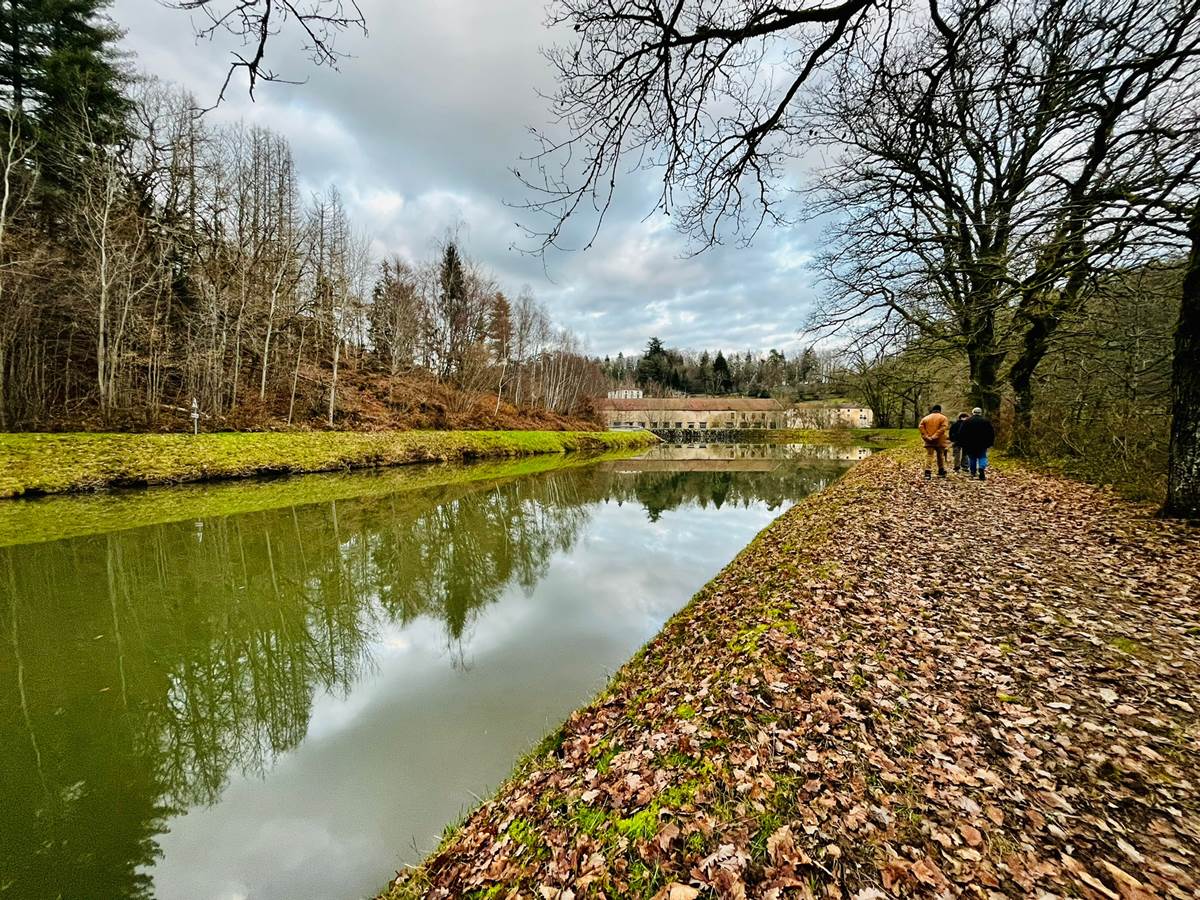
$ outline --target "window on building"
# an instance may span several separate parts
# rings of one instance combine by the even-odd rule
[[[681,421],[677,421],[676,423],[675,421],[675,427],[676,429],[680,429],[683,427],[683,423]]]
[[[701,429],[706,429],[708,423],[703,421],[699,423],[700,430]]]

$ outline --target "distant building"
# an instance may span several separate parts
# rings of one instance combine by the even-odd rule
[[[728,398],[723,397],[617,398],[611,396],[597,403],[598,410],[610,428],[643,428],[657,430],[769,429],[787,428],[786,409],[777,401],[770,399]]]
[[[642,428],[654,430],[679,430],[825,428],[839,427],[868,428],[873,426],[873,414],[868,408],[845,404],[810,403],[787,407],[772,399],[698,396],[692,397],[643,398],[640,391],[610,391],[608,399],[597,401],[597,408],[609,428]]]

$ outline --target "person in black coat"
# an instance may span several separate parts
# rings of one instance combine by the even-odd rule
[[[983,414],[982,409],[974,408],[970,418],[960,423],[957,433],[957,441],[962,447],[967,456],[970,476],[986,480],[986,469],[988,464],[987,451],[994,445],[995,433],[993,425]]]
[[[950,426],[949,433],[949,437],[953,446],[953,455],[954,471],[957,472],[963,471],[967,465],[966,455],[960,442],[958,436],[960,430],[963,423],[969,419],[969,414],[962,412]]]

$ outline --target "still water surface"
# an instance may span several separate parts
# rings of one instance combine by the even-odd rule
[[[388,493],[366,475],[361,496],[235,515],[206,517],[0,548],[0,898],[353,898],[373,895],[396,867],[416,861],[436,844],[442,828],[507,776],[514,759],[602,686],[607,677],[783,508],[834,480],[860,451],[759,446],[659,447],[639,458],[563,468],[531,475]]]

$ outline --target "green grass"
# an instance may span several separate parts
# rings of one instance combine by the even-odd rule
[[[0,500],[0,547],[41,542],[154,525],[249,513],[354,498],[369,498],[413,493],[433,489],[462,487],[466,491],[552,470],[588,465],[601,460],[625,458],[638,452],[637,447],[597,453],[545,454],[520,458],[480,461],[465,465],[452,463],[403,466],[365,471],[308,474],[281,478],[217,482]]]
[[[655,440],[648,432],[448,431],[410,431],[370,433],[334,432],[241,433],[190,435],[130,434],[0,434],[0,498],[90,490],[113,486],[179,483],[265,474],[315,472],[423,462],[441,462],[493,457],[510,457],[576,451],[600,451],[647,445]]]

